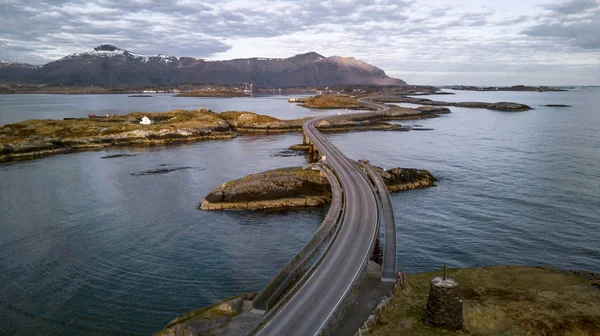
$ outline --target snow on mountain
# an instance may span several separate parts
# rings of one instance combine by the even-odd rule
[[[80,53],[75,53],[62,58],[59,61],[71,60],[80,58],[91,57],[125,57],[132,58],[142,63],[146,63],[152,60],[153,61],[168,63],[176,62],[180,58],[173,56],[160,54],[156,55],[146,55],[134,53],[127,50],[121,49],[113,45],[107,44],[95,47],[93,51]]]

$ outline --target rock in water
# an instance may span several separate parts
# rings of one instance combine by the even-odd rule
[[[460,294],[460,286],[458,282],[449,278],[436,277],[431,281],[431,285],[425,315],[422,320],[424,324],[437,328],[452,330],[458,330],[463,328],[463,319],[462,302]]]

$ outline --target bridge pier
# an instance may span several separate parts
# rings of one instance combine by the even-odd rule
[[[318,162],[321,158],[321,154],[317,148],[312,144],[309,144],[309,161],[312,163]]]
[[[383,251],[381,247],[381,243],[380,239],[378,234],[378,236],[374,245],[373,251],[370,260],[380,265],[382,265],[383,255]]]
[[[302,144],[305,145],[312,145],[312,143],[309,137],[303,132],[302,135],[303,133],[303,140]]]

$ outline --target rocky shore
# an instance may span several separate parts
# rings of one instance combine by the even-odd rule
[[[468,108],[476,108],[510,112],[528,111],[532,109],[530,106],[518,103],[510,102],[498,102],[494,103],[480,102],[455,102],[435,101],[428,99],[408,97],[378,97],[371,100],[373,101],[387,103],[407,103],[432,106],[452,106]]]
[[[31,120],[0,126],[0,162],[13,160],[32,159],[54,154],[60,154],[118,146],[165,145],[197,141],[227,139],[243,134],[274,134],[286,132],[300,132],[305,119],[283,120],[250,112],[233,111],[218,113],[205,109],[196,110],[177,110],[168,112],[148,113],[137,112],[125,115],[99,118],[83,118],[64,120]],[[393,107],[385,112],[361,113],[327,117],[319,126],[320,130],[331,132],[340,132],[370,130],[410,130],[402,125],[385,123],[386,120],[399,120],[433,118],[440,114],[451,112],[446,108],[425,108],[413,109]],[[145,116],[153,120],[154,124],[144,125],[139,122]]]
[[[331,202],[331,187],[327,179],[315,165],[309,165],[305,167],[296,167],[277,169],[251,175],[221,184],[211,191],[201,202],[199,206],[199,210],[256,210],[280,208],[316,206]],[[437,180],[429,171],[406,168],[394,168],[387,170],[377,167],[373,167],[380,174],[390,191],[401,191],[429,187],[433,186]]]

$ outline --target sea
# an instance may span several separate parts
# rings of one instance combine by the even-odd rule
[[[0,163],[0,335],[148,335],[158,331],[177,316],[243,292],[258,291],[308,241],[326,215],[327,207],[263,212],[234,211],[206,212],[196,209],[206,194],[221,183],[265,170],[307,164],[307,157],[286,152],[288,146],[302,141],[299,133],[265,136],[242,136],[232,139],[163,147],[125,147],[53,156],[29,161]],[[365,159],[382,168],[402,167],[426,169],[439,179],[436,187],[392,194],[397,230],[398,268],[410,273],[437,270],[445,264],[452,268],[492,265],[535,265],[600,272],[600,88],[580,88],[562,92],[492,92],[448,91],[456,94],[422,98],[451,101],[512,101],[529,105],[534,109],[526,112],[507,112],[451,107],[452,112],[438,118],[398,122],[422,131],[327,133],[327,137],[351,159]],[[161,93],[147,98],[132,98],[125,95],[0,95],[0,125],[36,118],[84,117],[93,114],[208,108],[214,111],[251,111],[284,119],[302,118],[330,113],[353,113],[347,110],[313,111],[287,102],[289,96],[259,96],[243,98],[182,98]],[[167,169],[164,174],[146,174],[156,169]],[[550,104],[568,104],[568,108],[546,107]],[[103,158],[121,153],[129,156]]]

